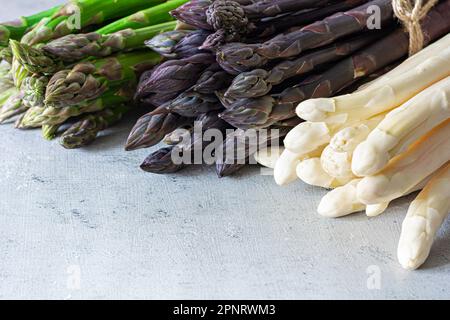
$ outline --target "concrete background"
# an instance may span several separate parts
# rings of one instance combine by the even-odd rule
[[[271,177],[259,175],[258,168],[245,169],[237,178],[218,180],[211,168],[195,168],[174,176],[156,176],[143,173],[137,168],[150,150],[126,154],[121,148],[135,119],[131,117],[86,150],[64,151],[57,142],[42,141],[39,131],[16,131],[9,125],[0,126],[0,284],[0,298],[39,299],[135,299],[341,299],[450,298],[450,222],[446,223],[433,248],[431,257],[422,270],[414,272],[403,271],[396,260],[396,249],[402,221],[411,198],[395,202],[386,214],[376,219],[367,219],[363,214],[335,221],[318,217],[314,210],[325,191],[298,183],[283,189],[274,185]],[[51,6],[58,1],[1,1],[0,21]]]

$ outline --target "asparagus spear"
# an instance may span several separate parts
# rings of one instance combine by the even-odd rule
[[[367,176],[375,174],[384,168],[391,159],[407,150],[412,144],[425,134],[450,117],[450,110],[447,97],[450,96],[450,75],[448,77],[438,82],[426,89],[422,91],[410,100],[398,108],[387,114],[384,120],[376,127],[370,133],[365,141],[358,145],[354,153],[352,164],[353,172],[359,176]]]
[[[49,19],[44,19],[22,38],[22,42],[31,46],[64,36],[69,34],[76,33],[85,27],[128,15],[141,9],[164,2],[166,0],[71,0],[68,4],[64,6],[54,15]],[[79,14],[79,25],[74,26],[73,19],[74,15]]]
[[[196,28],[206,30],[212,30],[212,28],[207,21],[206,12],[207,8],[214,2],[211,0],[192,0],[176,9],[171,12],[171,15],[178,20],[183,22]]]
[[[14,87],[14,82],[11,75],[11,69],[9,65],[0,65],[0,93],[1,93],[13,87]]]
[[[229,86],[232,81],[233,77],[227,73],[222,70],[217,64],[215,64],[203,72],[197,82],[193,87],[192,90],[203,94],[211,94],[219,90],[221,90]]]
[[[222,114],[223,119],[235,126],[241,128],[258,128],[270,126],[275,122],[292,117],[298,104],[308,99],[330,97],[352,84],[356,80],[366,76],[394,62],[407,54],[409,41],[408,35],[401,30],[397,30],[368,47],[356,53],[340,62],[333,67],[321,74],[310,76],[299,84],[282,92],[280,95],[266,96],[256,99],[244,99],[238,100]],[[450,26],[449,21],[444,22],[440,19],[432,19],[423,22],[423,28],[429,35],[431,39],[439,37],[446,24]],[[311,116],[305,117],[306,110],[311,111],[312,114],[319,113],[321,109],[303,108],[298,108],[302,110],[301,118],[309,120]],[[391,48],[387,53],[386,48]],[[436,13],[432,9],[431,14]]]
[[[158,174],[170,174],[175,173],[181,170],[185,167],[185,164],[176,164],[172,159],[172,155],[176,147],[171,145],[170,147],[162,148],[153,153],[147,157],[141,166],[141,169],[147,172]]]
[[[61,6],[57,6],[48,10],[29,16],[20,17],[16,20],[8,22],[0,23],[0,46],[8,46],[9,40],[12,39],[16,40],[20,40],[28,30],[38,24],[42,19],[47,18],[52,16],[61,9]]]
[[[40,107],[44,106],[45,94],[46,90],[49,80],[49,78],[45,76],[40,76],[34,75],[24,79],[21,89],[24,93],[23,100],[23,105],[29,108],[34,107]]]
[[[11,95],[9,99],[4,103],[2,108],[0,110],[0,123],[2,123],[9,119],[18,115],[24,112],[27,108],[23,106],[22,101],[23,96],[23,92],[19,91],[15,94]]]
[[[448,138],[450,134],[450,119],[448,119],[421,138],[406,151],[394,159],[381,171],[375,175],[364,178],[358,185],[357,191],[358,199],[365,204],[376,204],[384,202],[388,202],[402,195],[448,162],[450,158],[450,141]]]
[[[64,68],[64,65],[62,61],[54,59],[47,55],[43,54],[41,50],[37,49],[25,44],[22,44],[15,40],[11,40],[10,44],[14,57],[15,62],[19,64],[22,68],[26,69],[29,73],[44,74],[52,74]]]
[[[398,258],[403,267],[407,269],[417,269],[425,262],[430,252],[435,237],[440,227],[444,222],[450,211],[450,162],[445,167],[438,171],[431,181],[413,202],[410,207],[406,218],[403,223],[401,236],[398,249]]]
[[[93,142],[97,138],[98,133],[113,125],[122,119],[123,115],[129,111],[131,108],[125,105],[121,105],[116,107],[106,109],[96,113],[87,115],[73,125],[61,135],[60,143],[64,148],[69,149],[81,148]]]
[[[186,3],[189,0],[171,0],[167,1],[157,0],[152,0],[153,4],[162,3],[156,6],[150,7],[150,4],[147,5],[147,9],[140,11],[129,16],[116,21],[96,31],[101,34],[110,34],[122,30],[131,28],[132,29],[138,29],[146,27],[152,25],[154,25],[169,21],[172,19],[169,13],[172,10]]]
[[[168,134],[178,128],[189,123],[190,120],[179,115],[171,113],[157,114],[148,113],[140,118],[132,130],[128,138],[125,149],[130,151],[142,148],[147,148],[157,144]]]
[[[206,39],[209,34],[202,30],[198,30],[189,33],[178,42],[174,46],[166,56],[166,57],[175,59],[181,59],[196,55],[196,54],[205,53],[200,48]]]
[[[177,44],[185,37],[193,31],[187,30],[173,30],[171,31],[167,31],[155,36],[149,40],[146,41],[145,44],[148,47],[159,54],[167,58],[181,58],[174,51]]]
[[[56,136],[60,127],[60,125],[43,125],[41,131],[42,131],[42,135],[45,140],[50,140],[48,141],[55,139]]]
[[[291,12],[275,17],[254,22],[255,26],[254,30],[251,30],[247,37],[250,38],[258,37],[263,38],[279,33],[290,28],[302,25],[304,26],[325,18],[335,13],[348,10],[368,1],[366,0],[344,0],[327,6],[315,9],[302,10],[295,12]]]
[[[148,157],[141,166],[142,170],[152,173],[160,174],[173,173],[183,169],[186,165],[193,164],[201,164],[197,162],[207,160],[203,158],[203,154],[206,147],[211,147],[211,150],[216,150],[219,144],[219,141],[210,142],[204,140],[203,133],[210,129],[215,129],[223,132],[225,130],[230,127],[226,123],[218,118],[217,112],[211,112],[198,118],[190,140],[183,142],[179,145],[161,149]]]
[[[326,7],[332,5],[337,1],[323,0],[263,0],[261,1],[257,1],[243,7],[246,14],[249,18],[254,19],[275,16],[279,15],[286,12],[298,11],[298,10],[315,8],[322,7]]]
[[[163,63],[150,73],[143,74],[136,93],[136,100],[144,100],[148,103],[159,105],[175,97],[180,93],[193,86],[198,79],[195,75],[201,74],[205,70],[214,62],[214,56],[208,53],[202,53],[191,57],[178,60],[170,60]]]
[[[274,127],[264,132],[257,130],[244,130],[240,129],[234,130],[228,134],[221,149],[217,152],[216,171],[220,178],[229,176],[240,170],[243,166],[247,165],[254,154],[257,153],[259,149],[268,147],[273,142],[277,142],[287,134],[291,128],[287,127]]]
[[[70,118],[84,114],[103,110],[107,106],[120,104],[128,102],[129,98],[114,94],[112,91],[95,100],[91,101],[86,101],[78,105],[61,108],[47,107],[33,107],[28,110],[21,122],[21,128],[31,128],[40,127],[44,125],[56,125],[61,124]]]
[[[233,80],[233,84],[230,86],[225,95],[234,99],[259,97],[268,94],[274,86],[282,83],[288,79],[297,76],[302,75],[314,70],[318,66],[327,63],[339,60],[355,52],[365,46],[375,41],[381,34],[377,32],[373,32],[367,34],[359,35],[348,40],[344,40],[333,44],[333,45],[313,51],[293,60],[287,60],[280,63],[268,71],[261,69],[257,69],[240,74]]]
[[[0,111],[5,103],[10,99],[10,97],[16,94],[17,94],[18,90],[13,86],[11,87],[6,89],[0,93]]]
[[[13,61],[13,54],[11,49],[8,45],[8,47],[3,47],[5,48],[0,47],[0,63],[2,60],[7,62],[7,63],[11,65]]]
[[[329,44],[340,38],[367,29],[367,20],[371,17],[371,13],[366,9],[371,6],[378,6],[380,10],[382,26],[384,26],[392,21],[393,13],[392,4],[390,0],[374,0],[363,5],[348,11],[339,13],[293,32],[278,36],[266,42],[259,44],[253,44],[231,43],[220,48],[217,53],[218,61],[226,71],[235,74],[265,65],[269,61],[274,59],[294,57],[300,54],[306,50],[315,48]]]
[[[95,32],[84,34],[78,34],[68,35],[59,39],[54,40],[42,47],[41,54],[55,60],[60,60],[64,62],[71,62],[78,61],[90,57],[105,57],[115,53],[139,48],[143,46],[144,41],[162,32],[172,30],[176,27],[176,22],[167,22],[157,25],[135,30],[131,29],[127,29],[105,35]]]
[[[187,91],[181,94],[176,98],[164,105],[167,112],[175,113],[185,117],[195,117],[210,111],[218,111],[224,109],[217,98],[214,94],[204,94],[190,90],[192,91]]]
[[[70,70],[64,70],[57,73],[50,79],[45,96],[45,104],[56,108],[70,106],[79,104],[84,101],[96,99],[109,90],[124,86],[124,85],[133,86],[137,83],[137,78],[141,71],[157,64],[160,60],[160,56],[153,52],[147,52],[135,52],[116,55],[118,56],[103,59],[92,62],[83,62],[76,65]]]

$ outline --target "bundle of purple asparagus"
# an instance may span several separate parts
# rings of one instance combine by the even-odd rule
[[[164,34],[148,41],[148,46],[158,52],[164,51],[167,60],[142,76],[136,95],[137,102],[152,111],[140,119],[130,135],[127,145],[127,151],[152,146],[162,141],[174,141],[174,136],[182,140],[191,137],[190,128],[198,126],[198,119],[207,115],[221,118],[220,132],[225,122],[230,129],[222,139],[224,147],[214,149],[217,173],[221,177],[234,173],[252,161],[259,149],[283,138],[289,130],[302,121],[294,115],[296,106],[307,99],[331,97],[348,89],[356,90],[355,84],[373,79],[372,74],[380,75],[391,66],[404,60],[408,54],[409,35],[394,16],[391,0],[233,0],[193,0],[171,12],[176,19],[197,29],[179,37],[178,41],[166,41]],[[450,31],[450,0],[441,0],[421,22],[426,44],[433,42]],[[180,150],[175,145],[154,153],[147,158],[143,166],[146,171],[161,174],[180,170],[187,165],[175,165],[171,154]],[[210,145],[201,142],[199,148],[181,148],[184,152],[204,152]],[[184,128],[185,134],[171,134],[178,128]],[[236,150],[244,150],[245,156],[238,157]],[[238,141],[240,146],[230,147]]]

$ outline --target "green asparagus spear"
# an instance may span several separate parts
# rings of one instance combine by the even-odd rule
[[[169,12],[174,9],[189,1],[187,0],[170,0],[157,6],[152,7],[141,11],[134,14],[128,17],[123,18],[112,23],[96,31],[101,34],[110,34],[122,30],[124,30],[129,28],[134,29],[138,29],[153,25],[159,24],[165,22],[172,20],[172,18],[169,13]]]
[[[1,92],[0,95],[0,111],[1,111],[4,104],[9,100],[11,96],[16,95],[18,91],[18,89],[13,86]]]
[[[75,106],[71,106],[63,108],[45,107],[35,107],[28,110],[21,122],[22,128],[33,128],[40,127],[44,125],[56,125],[61,124],[70,118],[78,116],[87,113],[100,111],[106,108],[106,106],[120,104],[130,101],[125,97],[117,95],[113,93],[109,93],[93,101],[87,101]]]
[[[57,6],[48,10],[29,16],[25,17],[21,17],[16,20],[8,22],[0,23],[0,46],[7,46],[10,39],[20,40],[28,30],[38,24],[42,19],[47,18],[52,16],[61,9],[61,6]]]
[[[64,68],[64,65],[61,61],[53,59],[51,57],[42,54],[41,50],[37,49],[25,44],[20,43],[15,40],[10,40],[10,46],[12,50],[14,58],[14,63],[17,63],[25,69],[30,73],[41,74],[52,74]]]
[[[24,93],[23,100],[23,105],[29,108],[36,107],[40,107],[44,106],[45,94],[49,79],[48,77],[44,76],[33,75],[24,79],[21,89]]]
[[[0,123],[2,123],[9,119],[10,119],[15,116],[24,112],[27,108],[23,106],[22,101],[23,94],[20,90],[15,94],[11,95],[9,99],[5,102],[3,106],[0,110]]]
[[[43,125],[41,131],[42,131],[42,135],[45,140],[50,140],[48,141],[55,139],[55,138],[60,127],[60,125]]]
[[[51,78],[46,90],[45,105],[58,108],[80,104],[84,101],[96,99],[108,90],[127,85],[131,87],[137,86],[138,77],[142,71],[150,68],[160,62],[161,57],[156,53],[149,51],[143,51],[124,54],[120,54],[114,57],[107,58],[92,62],[87,62],[79,63],[70,70],[64,70],[57,73]]]
[[[71,0],[68,4],[64,6],[54,15],[48,19],[44,19],[22,38],[22,42],[29,45],[35,45],[39,43],[43,43],[53,39],[59,38],[68,34],[77,33],[82,29],[88,26],[102,23],[102,22],[126,16],[144,8],[164,2],[166,0]]]
[[[176,21],[172,21],[136,30],[128,29],[106,35],[96,32],[85,34],[79,34],[69,35],[53,41],[43,46],[41,54],[56,60],[58,59],[65,62],[71,62],[78,61],[90,57],[105,57],[117,52],[126,51],[132,49],[143,47],[144,41],[149,39],[160,33],[175,29],[176,25]]]
[[[60,144],[67,149],[73,149],[85,146],[93,142],[96,138],[99,132],[104,130],[121,120],[124,114],[130,110],[130,106],[122,105],[112,108],[108,108],[102,111],[93,114],[89,114],[73,125],[61,135]]]

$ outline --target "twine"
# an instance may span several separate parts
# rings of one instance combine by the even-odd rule
[[[409,49],[409,54],[413,55],[422,49],[424,45],[424,34],[421,27],[420,23],[423,18],[425,18],[428,13],[433,6],[437,4],[439,0],[393,0],[393,6],[394,12],[398,19],[401,20],[404,25],[409,33],[410,38]]]

